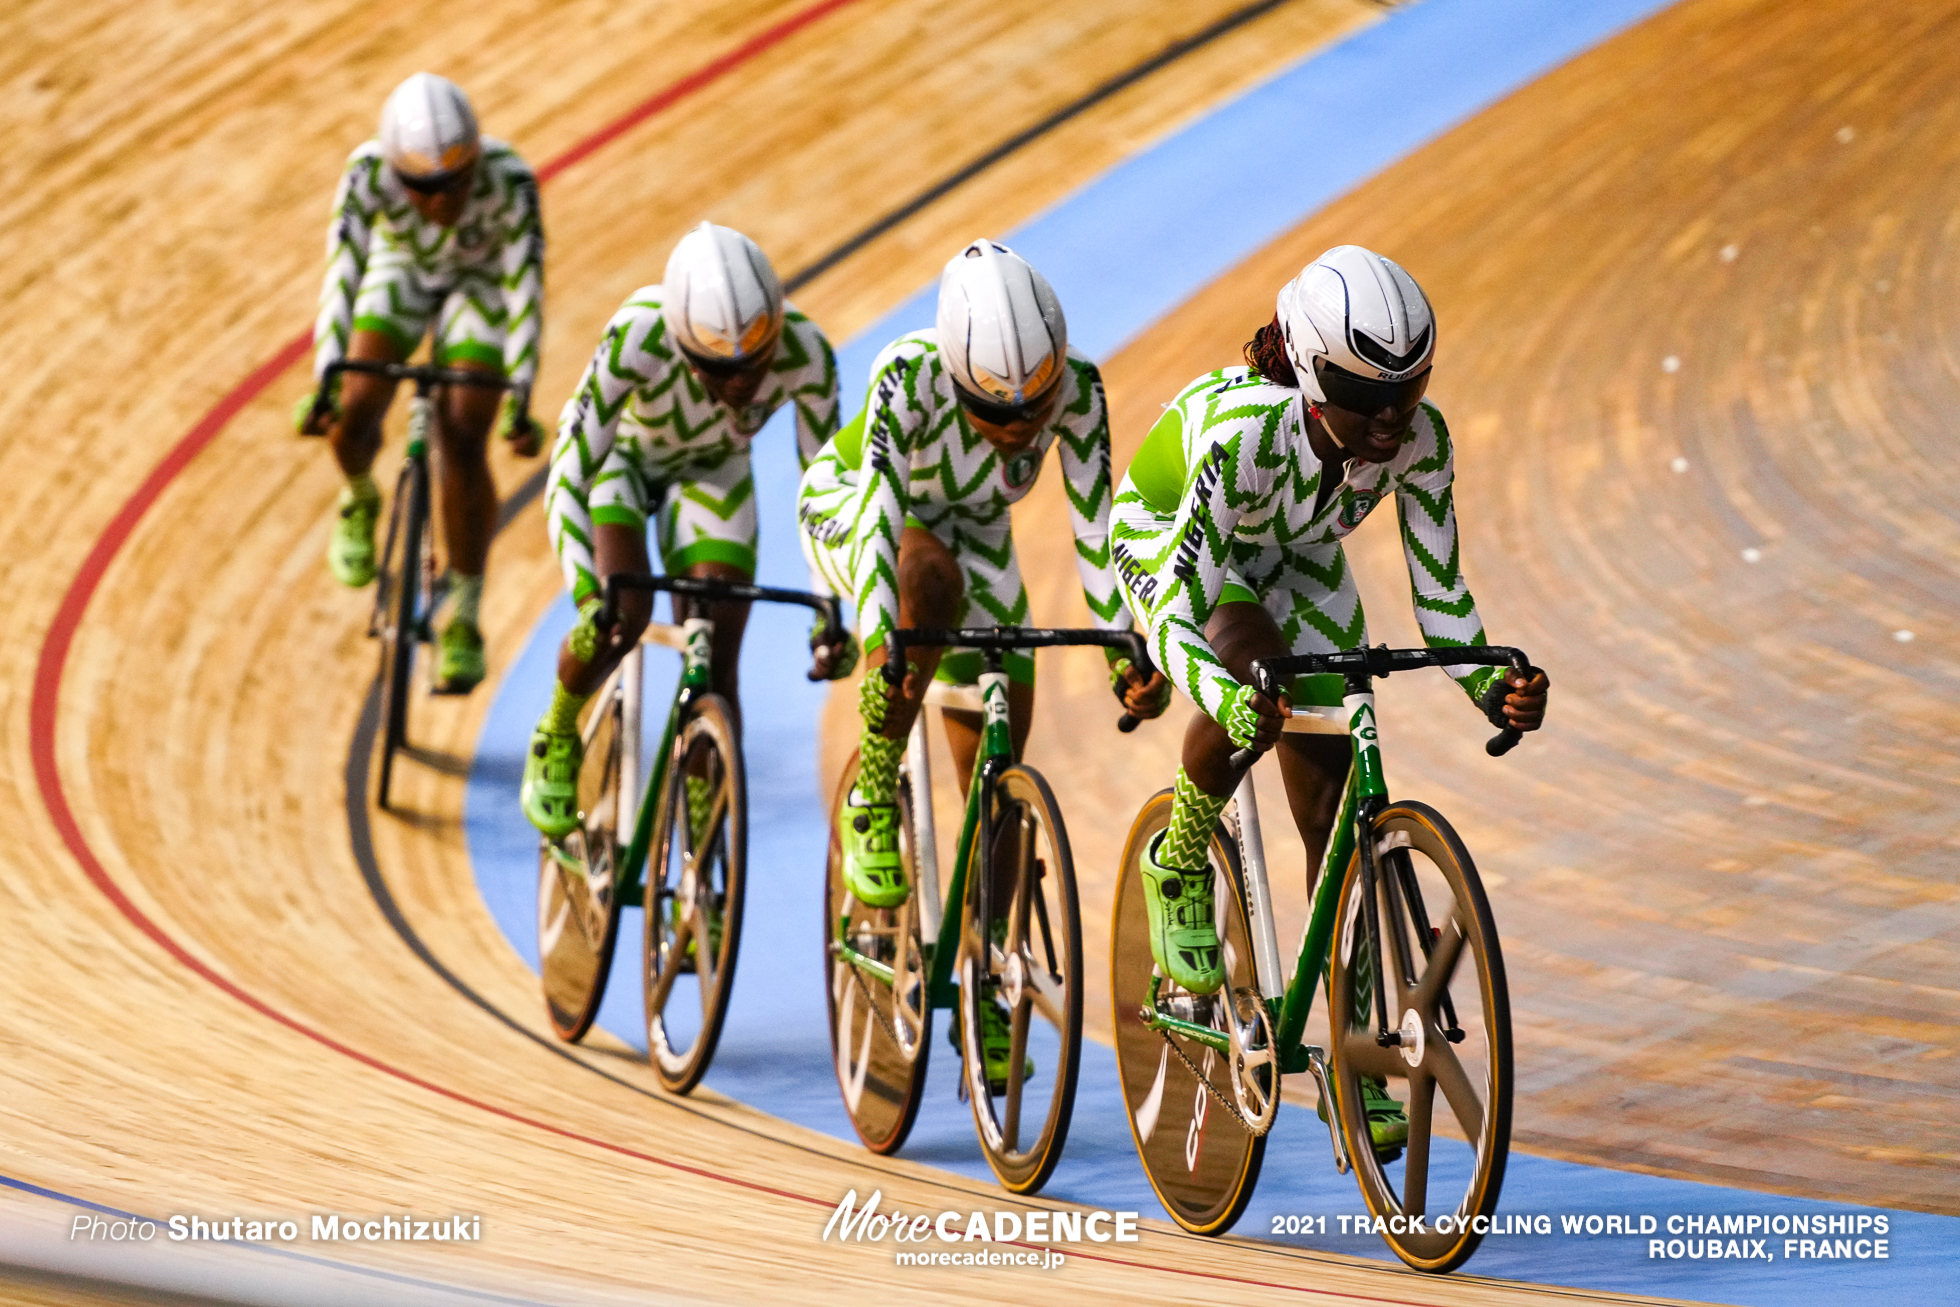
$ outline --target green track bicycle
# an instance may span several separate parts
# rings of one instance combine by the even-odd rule
[[[1370,1213],[1382,1218],[1390,1248],[1411,1267],[1440,1274],[1463,1264],[1480,1242],[1475,1218],[1495,1212],[1508,1155],[1512,1091],[1511,1021],[1504,967],[1492,913],[1471,857],[1447,821],[1427,805],[1387,796],[1370,678],[1419,667],[1481,665],[1531,670],[1522,651],[1482,645],[1455,649],[1369,649],[1264,659],[1251,665],[1256,688],[1273,699],[1298,675],[1339,672],[1346,680],[1342,709],[1296,709],[1287,730],[1347,734],[1353,750],[1346,791],[1313,892],[1311,916],[1289,981],[1282,972],[1251,768],[1258,754],[1242,749],[1231,760],[1241,776],[1231,817],[1215,829],[1210,850],[1227,981],[1217,995],[1188,994],[1159,973],[1152,958],[1139,865],[1149,841],[1169,824],[1171,790],[1146,802],[1127,839],[1116,897],[1111,958],[1118,1071],[1134,1140],[1153,1189],[1177,1223],[1198,1234],[1223,1234],[1243,1212],[1259,1176],[1268,1131],[1276,1119],[1283,1073],[1308,1073],[1316,1085],[1339,1171],[1354,1170]],[[1368,1127],[1365,1080],[1385,1086],[1407,1105],[1406,1148],[1378,1157]],[[1309,1010],[1324,973],[1327,979],[1330,1049],[1304,1043]],[[1486,746],[1494,757],[1514,746],[1521,734],[1509,727]]]
[[[433,642],[432,620],[444,597],[435,551],[428,446],[433,427],[438,420],[435,393],[439,387],[456,385],[505,390],[511,384],[500,375],[444,367],[344,358],[329,364],[321,380],[314,406],[316,417],[329,412],[332,382],[343,372],[357,372],[414,384],[408,410],[408,443],[394,493],[377,574],[377,586],[367,634],[380,640],[381,657],[378,675],[383,695],[376,787],[377,806],[390,808],[395,756],[408,746],[408,717],[416,646]]]
[[[845,769],[833,804],[824,914],[832,1052],[844,1103],[865,1146],[884,1155],[900,1149],[914,1123],[925,1085],[934,1008],[956,1009],[955,1039],[964,1059],[958,1092],[970,1102],[981,1146],[1000,1183],[1014,1193],[1034,1193],[1049,1179],[1066,1141],[1079,1068],[1084,981],[1079,906],[1067,833],[1051,789],[1035,769],[1013,760],[1003,656],[1007,650],[1060,646],[1121,647],[1147,678],[1150,665],[1143,639],[1131,632],[1004,628],[908,628],[891,631],[883,673],[893,685],[904,679],[907,647],[968,648],[983,654],[978,692],[935,682],[926,703],[981,712],[983,735],[967,797],[953,870],[942,901],[924,713],[915,721],[898,787],[900,847],[912,893],[900,907],[880,909],[861,905],[845,888],[837,819],[858,774],[855,754]],[[981,1003],[1000,1007],[1010,1030],[1007,1080],[990,1084],[980,1044]],[[1125,713],[1118,726],[1131,730],[1136,721]]]
[[[590,1030],[605,990],[623,905],[643,906],[643,984],[650,1059],[659,1082],[672,1093],[688,1093],[711,1063],[728,1006],[738,950],[746,880],[747,793],[740,741],[730,705],[710,688],[711,620],[690,616],[678,625],[653,624],[589,703],[582,724],[584,757],[578,780],[580,826],[561,840],[540,839],[538,915],[542,988],[553,1029],[564,1041],[577,1041]],[[620,574],[607,578],[598,623],[611,630],[623,590],[663,592],[696,599],[779,602],[811,607],[824,616],[829,644],[842,640],[837,601],[825,596],[701,578]],[[683,667],[663,732],[641,788],[642,652],[646,644],[663,644],[682,653]]]

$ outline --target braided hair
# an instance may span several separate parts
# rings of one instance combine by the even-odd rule
[[[1295,369],[1287,353],[1283,332],[1276,314],[1271,321],[1258,329],[1252,339],[1244,345],[1243,354],[1246,362],[1254,371],[1273,384],[1295,388],[1300,384]]]

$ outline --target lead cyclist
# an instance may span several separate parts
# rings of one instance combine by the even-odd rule
[[[1236,785],[1228,757],[1237,747],[1276,745],[1290,808],[1312,868],[1319,868],[1344,790],[1351,749],[1343,737],[1279,733],[1292,704],[1340,707],[1344,686],[1339,675],[1303,677],[1275,704],[1250,685],[1250,663],[1270,656],[1338,651],[1367,643],[1363,608],[1341,544],[1386,497],[1395,498],[1419,626],[1429,647],[1485,645],[1484,630],[1460,566],[1453,498],[1453,447],[1441,413],[1425,399],[1435,347],[1434,313],[1407,271],[1385,257],[1351,244],[1327,250],[1279,291],[1276,316],[1244,348],[1248,365],[1207,373],[1182,390],[1150,431],[1118,492],[1112,516],[1113,549],[1129,602],[1146,624],[1157,662],[1199,708],[1186,732],[1169,825],[1140,859],[1153,955],[1160,972],[1193,995],[1216,992],[1225,980],[1207,849],[1212,829]],[[1549,686],[1547,676],[1476,667],[1453,676],[1492,724],[1536,731],[1543,720]],[[1367,1114],[1377,1151],[1398,1150],[1407,1138],[1407,1117],[1380,1081],[1363,1080]]]
[[[906,334],[887,347],[874,363],[866,407],[809,466],[799,495],[799,524],[810,565],[836,591],[853,596],[868,662],[883,665],[891,628],[1028,624],[1028,602],[1014,548],[1009,509],[1031,491],[1052,448],[1065,481],[1080,579],[1097,627],[1125,631],[1132,625],[1111,572],[1107,542],[1112,457],[1102,382],[1097,366],[1069,344],[1061,305],[1043,276],[1003,244],[976,239],[950,261],[942,272],[935,327]],[[974,682],[981,667],[977,651],[907,650],[908,670],[901,688],[872,673],[861,682],[860,776],[841,813],[843,876],[852,895],[870,908],[896,908],[910,895],[899,848],[895,799],[899,759],[930,679]],[[1107,650],[1113,687],[1132,714],[1155,718],[1169,702],[1169,688],[1160,673],[1146,681],[1119,650]],[[1025,652],[1007,654],[1012,749],[1019,758],[1030,727],[1035,664]],[[985,1004],[979,1034],[989,1081],[1004,1085],[1010,1076],[1008,1022],[1001,1008]],[[979,714],[948,711],[945,725],[962,786],[967,786],[980,740]]]
[[[327,243],[329,261],[314,332],[316,382],[340,358],[402,363],[432,331],[434,364],[509,380],[500,431],[522,455],[536,454],[541,437],[528,406],[542,332],[543,236],[533,171],[506,143],[480,137],[474,113],[462,91],[447,79],[422,71],[401,82],[385,103],[378,136],[353,150],[340,181]],[[443,387],[434,429],[449,603],[438,646],[437,689],[464,693],[484,679],[485,665],[478,613],[498,500],[485,449],[497,412],[498,392],[486,387]],[[312,394],[302,401],[297,420],[302,434],[327,434],[345,479],[328,550],[329,570],[345,585],[362,588],[376,577],[375,528],[382,497],[371,475],[396,382],[377,376],[348,372],[339,376],[327,406],[316,408]]]

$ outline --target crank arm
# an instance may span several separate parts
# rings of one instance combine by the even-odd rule
[[[1329,1071],[1323,1052],[1318,1048],[1310,1046],[1306,1049],[1307,1067],[1315,1082],[1321,1103],[1326,1106],[1328,1127],[1335,1164],[1339,1173],[1346,1174],[1353,1168],[1340,1131]]]

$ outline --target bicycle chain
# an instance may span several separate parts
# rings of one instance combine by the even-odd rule
[[[1159,1029],[1159,1034],[1208,1093],[1234,1117],[1248,1134],[1257,1137],[1265,1133],[1255,1128],[1238,1109],[1234,1101],[1226,1097],[1180,1048],[1169,1032]]]
[[[855,965],[847,961],[842,961],[852,976],[854,982],[864,999],[866,1007],[872,1012],[887,1037],[895,1047],[903,1049],[905,1045],[864,981],[862,971]],[[892,991],[895,998],[898,991],[895,986]]]

